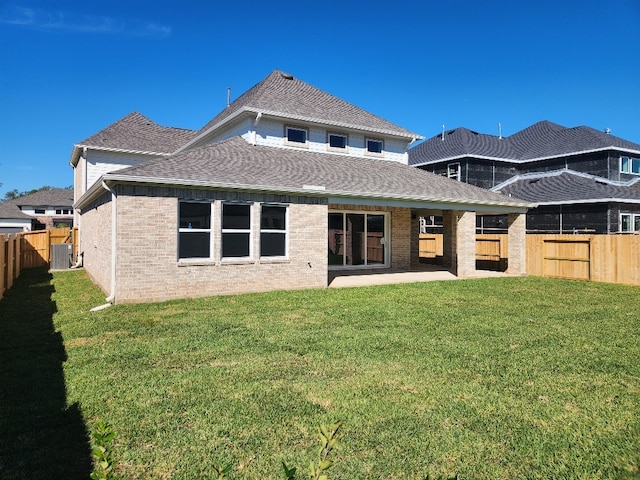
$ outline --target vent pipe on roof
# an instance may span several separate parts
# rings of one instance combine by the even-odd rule
[[[604,132],[605,134],[609,135],[611,131],[611,129],[607,127]]]
[[[445,126],[443,123],[442,128],[442,133],[441,140],[444,141],[445,137]]]
[[[227,107],[231,106],[230,105],[230,102],[231,88],[232,87],[228,86],[227,91]]]
[[[502,139],[502,135],[501,124],[499,121],[498,125],[499,135],[499,139]]]

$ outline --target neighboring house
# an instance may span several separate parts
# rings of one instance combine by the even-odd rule
[[[531,232],[557,233],[590,232],[597,233],[640,232],[640,145],[585,126],[568,128],[543,120],[509,137],[482,134],[461,128],[443,132],[409,150],[409,164],[434,173],[537,204],[527,215],[527,229]],[[478,229],[501,228],[506,220],[499,216],[478,218]]]
[[[48,190],[43,190],[11,200],[0,201],[0,233],[14,233],[58,227],[73,227],[73,209],[74,195],[71,189],[52,188]]]
[[[78,221],[85,268],[95,282],[109,294],[107,300],[115,303],[164,300],[173,298],[327,286],[330,272],[405,271],[418,264],[418,216],[433,213],[445,217],[445,261],[461,278],[475,275],[475,212],[509,215],[509,272],[525,274],[525,213],[531,204],[408,167],[407,147],[421,137],[280,71],[276,70],[233,102],[198,132],[160,127],[136,112],[75,146],[70,160],[75,169]]]

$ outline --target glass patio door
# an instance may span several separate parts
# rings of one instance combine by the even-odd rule
[[[347,212],[335,213],[331,212],[329,216],[328,235],[328,260],[329,266],[343,266],[347,267],[370,266],[383,266],[387,264],[386,232],[386,214],[357,213]]]

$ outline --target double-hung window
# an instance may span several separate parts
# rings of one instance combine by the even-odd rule
[[[222,244],[221,246],[222,258],[249,258],[252,256],[251,239],[251,204],[243,203],[223,203],[222,208]]]
[[[261,206],[260,231],[260,257],[285,257],[287,254],[287,207],[279,205],[270,205],[266,204]]]
[[[211,218],[212,218],[212,203],[205,202],[179,201],[179,223],[178,256],[180,259],[197,258],[210,258],[212,251]]]

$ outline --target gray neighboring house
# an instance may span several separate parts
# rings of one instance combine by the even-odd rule
[[[532,232],[555,233],[591,232],[598,233],[640,232],[640,145],[604,132],[585,126],[568,128],[543,120],[508,137],[484,134],[461,128],[446,131],[427,140],[409,151],[409,164],[434,173],[537,204],[527,215],[527,229]],[[505,223],[504,217],[483,217],[478,219],[478,229],[501,228]]]
[[[73,227],[73,209],[74,197],[72,189],[52,188],[53,189],[40,191],[14,199],[0,202],[0,234],[16,233],[58,227]]]
[[[70,162],[76,171],[76,205],[84,265],[91,278],[107,293],[107,302],[120,303],[166,300],[176,298],[289,289],[327,287],[330,274],[407,271],[419,264],[418,215],[441,214],[445,220],[444,260],[459,277],[475,276],[475,213],[506,214],[509,220],[509,273],[525,275],[525,213],[533,204],[408,167],[407,147],[421,137],[276,69],[219,113],[198,132],[161,127],[138,114],[130,115],[74,147]],[[173,139],[182,136],[187,140],[170,154],[171,145],[154,146],[157,131],[162,129]]]

